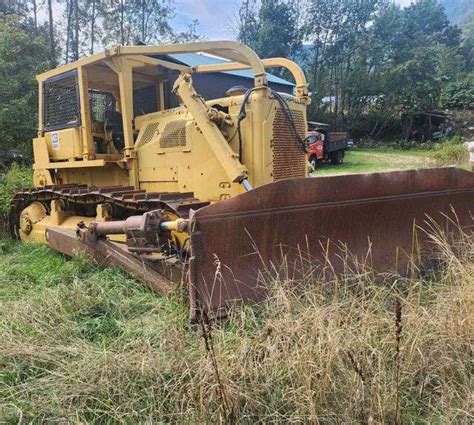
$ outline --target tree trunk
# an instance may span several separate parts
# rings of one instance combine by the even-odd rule
[[[406,126],[405,133],[405,141],[409,141],[411,133],[413,120],[413,118],[410,114],[410,116],[407,127]]]
[[[145,13],[146,5],[145,0],[141,0],[142,9],[141,20],[142,18],[141,27],[141,42],[143,43],[147,42],[145,40],[145,34],[146,30],[145,25]]]
[[[79,13],[78,0],[75,0],[75,17],[74,38],[74,49],[73,53],[74,57],[74,61],[79,59]]]
[[[121,40],[121,44],[123,45],[125,44],[124,33],[124,0],[121,0],[120,3],[120,28]]]
[[[34,25],[35,33],[36,33],[38,28],[37,13],[37,4],[36,0],[34,0],[32,1],[33,5],[33,15]]]
[[[91,36],[90,53],[91,55],[94,54],[94,49],[95,29],[95,17],[96,1],[94,0],[92,0],[92,6],[91,25],[91,33],[90,38]]]
[[[49,32],[50,54],[51,67],[56,67],[56,52],[54,34],[54,20],[53,15],[52,0],[48,0],[48,4],[49,26]]]
[[[65,62],[69,64],[69,53],[70,41],[71,27],[72,7],[72,0],[68,0],[66,3],[67,18],[66,39],[66,49]]]
[[[339,88],[338,67],[337,63],[334,67],[333,72],[333,80],[335,96],[334,106],[335,120],[335,125],[336,129],[338,129],[339,123],[339,101],[340,103],[339,92],[340,88]]]

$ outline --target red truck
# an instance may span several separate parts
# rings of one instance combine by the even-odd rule
[[[330,160],[332,164],[342,164],[345,155],[345,151],[349,148],[352,141],[349,138],[347,132],[332,132],[328,131],[328,124],[314,123],[310,122],[308,134],[306,140],[308,161],[315,170],[321,162]]]

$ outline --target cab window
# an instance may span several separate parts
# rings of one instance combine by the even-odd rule
[[[75,70],[48,79],[43,82],[43,126],[45,131],[57,130],[66,128],[77,127],[81,125],[77,71]]]

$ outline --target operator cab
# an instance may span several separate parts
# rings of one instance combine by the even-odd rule
[[[318,142],[324,142],[325,136],[322,132],[316,131],[310,131],[312,132],[308,132],[308,136],[306,138],[305,142],[308,147]]]
[[[130,136],[134,142],[139,134],[134,128],[134,118],[169,108],[172,102],[171,88],[168,83],[170,78],[170,71],[154,64],[143,63],[130,67],[130,78],[127,84],[121,84],[118,69],[122,70],[119,65],[108,65],[102,61],[96,61],[89,65],[82,66],[47,78],[48,72],[39,78],[42,101],[40,107],[39,132],[47,137],[49,157],[55,161],[94,159],[118,160],[123,157],[127,132],[131,132]],[[133,110],[129,112],[130,120],[125,121],[123,107],[132,98]]]

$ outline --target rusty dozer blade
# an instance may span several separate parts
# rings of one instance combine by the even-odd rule
[[[261,300],[267,289],[262,273],[278,269],[283,263],[286,276],[296,276],[303,256],[321,267],[330,263],[336,273],[343,271],[344,265],[341,256],[341,245],[349,252],[352,259],[366,260],[370,251],[370,264],[378,271],[402,271],[414,251],[414,226],[426,226],[428,218],[445,227],[454,213],[460,226],[470,233],[473,228],[474,198],[474,173],[454,168],[420,170],[286,180],[269,184],[233,198],[201,208],[194,214],[192,224],[192,257],[190,261],[190,286],[191,304],[219,314],[237,301],[248,302]],[[416,245],[426,243],[427,235],[421,231],[417,233]]]

